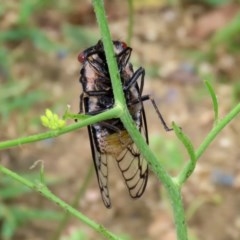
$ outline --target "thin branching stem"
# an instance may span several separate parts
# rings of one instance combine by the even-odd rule
[[[31,189],[38,192],[43,196],[49,200],[55,203],[68,212],[73,216],[74,216],[89,226],[93,229],[100,233],[108,239],[120,240],[118,239],[121,239],[110,232],[101,225],[96,223],[92,220],[87,217],[79,211],[74,208],[66,203],[55,195],[44,185],[40,182],[38,183],[34,183],[25,178],[24,178],[12,171],[0,165],[0,170],[3,174],[7,175],[18,182],[21,183]]]
[[[1,165],[0,166],[0,172],[6,175],[33,190],[39,192],[43,196],[51,201],[55,203],[65,210],[70,214],[86,224],[96,231],[103,235],[108,239],[115,239],[113,240],[121,239],[103,227],[103,226],[96,223],[68,204],[63,201],[52,193],[43,183],[41,178],[38,185],[34,183]],[[39,134],[24,137],[16,139],[0,142],[0,149],[5,149],[13,147],[20,146],[27,143],[31,143],[42,140],[59,136],[59,135],[74,131],[82,127],[101,121],[111,118],[118,117],[122,112],[121,108],[117,106],[109,110],[96,116],[93,116],[85,119],[80,122],[61,128],[63,129],[54,130]]]
[[[173,212],[174,220],[176,228],[177,240],[187,240],[187,230],[183,205],[180,189],[178,183],[168,174],[164,168],[160,163],[149,147],[144,140],[142,136],[136,127],[129,113],[125,111],[125,114],[121,116],[121,120],[137,146],[140,150],[143,155],[148,162],[151,168],[158,178],[162,183],[166,190],[169,196]]]
[[[111,79],[115,102],[117,106],[125,110],[124,111],[120,118],[128,132],[139,149],[150,165],[152,169],[166,188],[166,189],[169,194],[170,200],[172,204],[178,240],[187,240],[187,231],[183,206],[181,198],[179,186],[176,183],[168,174],[154,155],[151,151],[140,133],[136,127],[128,110],[125,100],[123,90],[118,71],[118,68],[113,50],[113,46],[105,14],[102,0],[94,0],[92,1],[96,16],[99,26],[102,38],[107,61]],[[112,69],[116,69],[113,72]]]
[[[66,126],[60,129],[48,131],[43,133],[33,135],[11,140],[0,142],[0,150],[18,146],[22,146],[24,144],[31,143],[51,138],[54,138],[63,134],[68,133],[72,131],[75,131],[80,128],[108,119],[121,115],[122,111],[123,110],[118,107],[120,106],[116,106],[108,111],[102,113],[96,116],[87,117],[85,120],[80,121],[77,123]]]
[[[223,119],[219,120],[203,141],[202,143],[196,151],[195,153],[196,159],[199,159],[200,157],[209,146],[211,143],[222,130],[224,127],[228,125],[230,121],[234,119],[240,112],[240,104],[239,104],[233,108]],[[196,164],[192,164],[192,161],[189,161],[183,169],[177,178],[177,182],[181,185],[183,184],[192,173],[194,171]]]
[[[115,57],[113,46],[106,16],[104,8],[104,5],[102,0],[92,0],[93,7],[96,15],[96,17],[100,30],[103,43],[105,52],[107,53],[106,56],[109,71],[111,79],[114,97],[115,101],[115,105],[118,105],[120,108],[125,105],[125,98],[123,93],[122,86],[120,78],[120,74],[118,70],[118,68]]]

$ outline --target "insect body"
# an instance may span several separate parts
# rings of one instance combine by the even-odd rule
[[[111,207],[111,204],[108,187],[108,160],[115,159],[124,179],[130,195],[133,198],[139,198],[144,192],[148,178],[148,165],[133,142],[130,136],[123,125],[120,119],[111,119],[88,126],[88,130],[93,158],[99,186],[103,201],[106,207]],[[80,82],[82,85],[83,91],[80,97],[80,114],[84,110],[87,115],[95,115],[113,107],[114,100],[111,82],[103,46],[101,39],[97,44],[87,49],[78,55],[78,59],[83,65],[80,71]],[[132,65],[129,61],[132,49],[122,42],[113,40],[113,44],[120,75],[124,93],[129,111],[138,129],[143,132],[146,141],[148,144],[148,137],[146,119],[142,101],[147,100],[151,100],[159,116],[163,123],[166,130],[169,130],[156,106],[155,102],[147,96],[142,96],[145,70],[141,68],[134,72]]]

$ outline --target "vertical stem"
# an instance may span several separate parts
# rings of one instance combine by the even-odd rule
[[[187,231],[186,227],[184,211],[180,192],[178,184],[172,179],[161,165],[149,148],[143,139],[140,133],[136,127],[128,111],[125,100],[117,64],[114,57],[115,55],[113,49],[112,42],[105,13],[102,0],[92,0],[93,5],[96,16],[99,26],[104,46],[107,61],[111,79],[112,86],[114,94],[115,103],[121,108],[125,110],[119,116],[125,127],[136,144],[138,148],[146,159],[150,165],[152,169],[159,179],[164,185],[168,193],[171,200],[176,227],[177,237],[178,240],[187,240]]]
[[[128,132],[131,136],[135,144],[137,145],[138,149],[141,149],[141,153],[145,158],[148,162],[152,170],[157,176],[164,186],[168,194],[171,204],[173,213],[174,221],[176,227],[177,239],[180,240],[188,240],[186,221],[185,223],[185,216],[184,209],[181,196],[180,186],[177,181],[169,175],[149,148],[149,147],[143,139],[141,134],[135,126],[133,121],[129,113],[125,112],[121,117],[123,123]]]
[[[174,220],[176,228],[177,239],[180,240],[186,240],[188,239],[188,235],[187,230],[185,216],[184,208],[180,189],[176,184],[174,188],[172,188],[172,191],[169,191],[169,188],[168,190],[169,196],[170,194],[171,205],[173,209]]]
[[[113,90],[115,102],[115,105],[121,104],[118,105],[122,106],[125,105],[125,101],[124,94],[122,88],[122,84],[120,78],[120,73],[119,73],[114,51],[109,28],[108,25],[104,8],[104,5],[102,0],[92,0],[93,7],[96,15],[96,17],[100,30],[106,56],[109,71]]]

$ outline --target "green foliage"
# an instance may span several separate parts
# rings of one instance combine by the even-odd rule
[[[233,88],[233,103],[235,104],[239,102],[240,102],[240,81],[238,80],[234,83]]]
[[[237,14],[234,18],[223,27],[215,32],[207,44],[206,51],[194,50],[186,51],[186,55],[187,54],[189,58],[195,59],[196,63],[204,62],[208,61],[214,64],[218,56],[216,54],[218,49],[225,51],[230,54],[235,55],[239,54],[240,50],[240,43],[239,45],[240,40],[239,36],[240,28],[240,14]]]
[[[156,155],[161,163],[167,170],[176,172],[177,171],[182,168],[182,167],[184,163],[184,157],[177,141],[175,140],[170,140],[158,134],[159,135],[154,135],[150,137],[150,146],[153,151]]]
[[[67,24],[64,24],[62,28],[63,34],[70,42],[71,49],[73,50],[77,49],[78,50],[82,47],[88,46],[92,44],[89,43],[91,43],[95,44],[98,40],[100,38],[96,36],[96,34],[86,28],[79,26],[75,26]]]
[[[232,1],[233,0],[168,0],[168,3],[171,5],[175,6],[180,4],[184,4],[182,3],[186,2],[190,4],[193,3],[203,4],[206,4],[212,7],[217,7],[228,3]]]
[[[2,3],[1,6],[0,14],[6,14],[7,11],[13,8],[17,18],[14,23],[9,25],[9,27],[0,31],[0,79],[5,80],[1,82],[0,97],[0,113],[2,121],[7,122],[11,113],[16,113],[28,110],[33,107],[37,103],[41,103],[47,100],[47,96],[43,90],[36,90],[36,84],[31,80],[22,79],[21,76],[15,75],[15,66],[17,66],[20,60],[15,56],[20,48],[16,47],[17,52],[12,50],[20,43],[27,42],[32,52],[35,50],[40,52],[44,57],[48,57],[49,52],[60,52],[63,48],[61,43],[52,40],[48,37],[46,32],[34,20],[34,14],[44,14],[44,11],[52,7],[57,8],[62,4],[60,2],[56,3],[54,1],[38,0],[23,0],[12,4]],[[86,46],[91,38],[94,43],[96,40],[96,35],[85,29],[71,26],[63,23],[60,29],[65,37],[65,40],[71,41],[70,46],[71,50],[79,49],[81,44]],[[20,57],[21,63],[23,67],[28,66],[29,62],[28,56],[32,53],[28,52]],[[6,10],[1,12],[2,9]],[[38,69],[36,69],[37,74]]]
[[[33,43],[34,46],[39,49],[46,52],[51,51],[55,51],[60,48],[57,44],[51,41],[46,35],[46,34],[39,29],[34,28],[36,27],[31,27],[29,26],[28,28],[24,26],[23,27],[19,26],[18,28],[14,29],[7,30],[0,32],[0,43],[9,42],[13,42],[25,40],[28,40]]]
[[[29,21],[36,10],[40,9],[43,4],[46,1],[36,0],[22,0],[19,8],[18,21],[20,25],[28,25],[29,23]]]
[[[61,237],[61,240],[87,240],[88,238],[86,234],[83,230],[79,229],[75,229],[77,230],[71,232],[70,235],[71,236],[65,236]]]
[[[15,5],[17,12],[17,20],[15,24],[7,29],[0,31],[0,76],[5,80],[1,82],[0,97],[1,104],[0,107],[1,122],[7,122],[10,114],[13,112],[18,113],[18,111],[23,112],[27,111],[36,104],[46,100],[46,96],[43,91],[34,89],[33,86],[32,81],[19,78],[15,80],[18,76],[14,76],[14,71],[12,66],[18,64],[14,58],[14,53],[10,47],[9,49],[9,43],[23,41],[29,41],[35,47],[43,51],[48,52],[57,49],[56,44],[51,41],[42,30],[33,24],[32,17],[35,12],[39,10],[45,5],[45,1],[37,0],[23,0]],[[11,8],[11,4],[4,3],[0,6],[7,10]],[[25,61],[22,58],[21,61]]]
[[[223,46],[229,51],[232,53],[236,53],[240,51],[239,43],[240,21],[240,14],[237,14],[227,25],[215,33],[211,40],[211,42],[213,49],[214,49],[219,46]]]
[[[15,111],[16,110],[23,112],[27,111],[30,108],[36,103],[38,103],[46,99],[46,96],[43,91],[39,90],[29,91],[29,89],[31,86],[29,81],[23,81],[19,82],[13,81],[9,81],[8,83],[4,84],[3,85],[0,90],[0,103],[1,101],[0,110],[0,114],[2,118],[3,122],[7,120],[11,112]]]
[[[10,64],[9,59],[9,54],[7,49],[2,47],[2,49],[0,46],[0,80],[2,76],[3,79],[5,79],[9,78],[10,74],[9,67]],[[1,94],[0,97],[1,99]]]
[[[203,0],[203,2],[212,6],[215,7],[225,4],[229,3],[230,2],[232,1],[230,0]]]
[[[46,51],[54,51],[59,48],[56,43],[54,43],[47,37],[45,33],[38,28],[31,23],[33,23],[32,19],[32,15],[43,6],[45,1],[35,0],[24,0],[19,4],[18,13],[18,17],[16,25],[14,28],[9,29],[1,31],[0,34],[0,43],[6,43],[20,41],[24,40],[28,40],[33,43],[34,46],[41,50]]]
[[[54,211],[37,209],[31,208],[29,206],[25,207],[21,207],[19,204],[17,207],[11,206],[4,207],[4,205],[0,204],[0,208],[1,212],[0,220],[2,220],[3,221],[0,234],[1,234],[2,239],[6,240],[11,239],[14,235],[17,229],[22,225],[33,220],[57,221],[58,221],[61,214]]]
[[[30,189],[19,183],[11,180],[8,176],[0,175],[0,219],[1,223],[0,238],[4,240],[8,240],[12,238],[19,227],[24,224],[32,220],[41,220],[50,221],[48,220],[58,221],[61,215],[61,214],[55,211],[45,210],[38,209],[32,208],[27,205],[11,203],[13,199],[16,202],[17,199],[21,197],[26,197],[26,194],[30,194],[32,192]],[[23,176],[32,181],[38,177],[36,173]]]
[[[205,80],[205,84],[207,88],[212,99],[214,114],[214,123],[217,124],[219,116],[218,115],[218,102],[217,97],[212,86],[209,81]]]
[[[28,187],[23,186],[16,182],[11,181],[11,179],[10,178],[3,175],[3,177],[1,174],[1,179],[0,184],[1,188],[0,189],[0,196],[1,201],[4,200],[14,199],[23,195],[30,192],[30,189],[26,188]],[[28,176],[25,176],[25,177],[30,179],[36,177],[36,175],[32,175]]]

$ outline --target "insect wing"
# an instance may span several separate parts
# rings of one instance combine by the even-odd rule
[[[139,198],[144,192],[147,184],[148,178],[148,165],[146,161],[139,151],[135,143],[132,143],[123,151],[121,153],[116,159],[120,170],[121,170],[122,174],[129,191],[130,196],[133,198]],[[148,143],[148,134],[146,118],[144,108],[142,104],[141,116],[139,128],[139,131],[143,130],[143,132],[147,145]]]
[[[91,147],[92,155],[97,176],[99,186],[103,202],[106,207],[110,208],[111,204],[108,187],[108,162],[112,157],[116,160],[125,181],[131,197],[136,198],[140,197],[144,192],[147,184],[148,176],[148,165],[129,135],[119,119],[113,121],[101,123],[101,125],[92,125],[88,126],[88,130]],[[112,88],[109,76],[104,50],[100,40],[96,45],[87,49],[79,55],[79,60],[83,65],[80,79],[83,89],[83,93],[80,99],[80,111],[84,108],[86,114],[94,115],[108,109],[114,100],[112,94]],[[145,113],[142,101],[142,92],[144,81],[144,70],[141,68],[134,73],[131,63],[129,61],[132,49],[122,42],[116,41],[114,46],[124,91],[129,111],[133,118],[138,129],[145,137],[146,143],[148,143],[148,134]],[[99,134],[101,130],[105,130],[106,135],[99,139]],[[104,145],[100,145],[100,140]]]
[[[138,198],[143,194],[147,184],[148,176],[148,167],[147,163],[143,157],[139,152],[135,144],[132,144],[122,152],[116,159],[120,170],[121,170],[124,179],[126,184],[129,191],[130,196],[133,198]]]
[[[104,205],[108,208],[112,207],[111,206],[111,203],[109,194],[108,185],[108,171],[107,160],[108,156],[107,154],[103,154],[98,151],[96,147],[96,137],[94,134],[93,128],[92,126],[88,126],[88,130],[91,148],[92,154],[93,159],[97,177],[98,181],[98,183]]]

